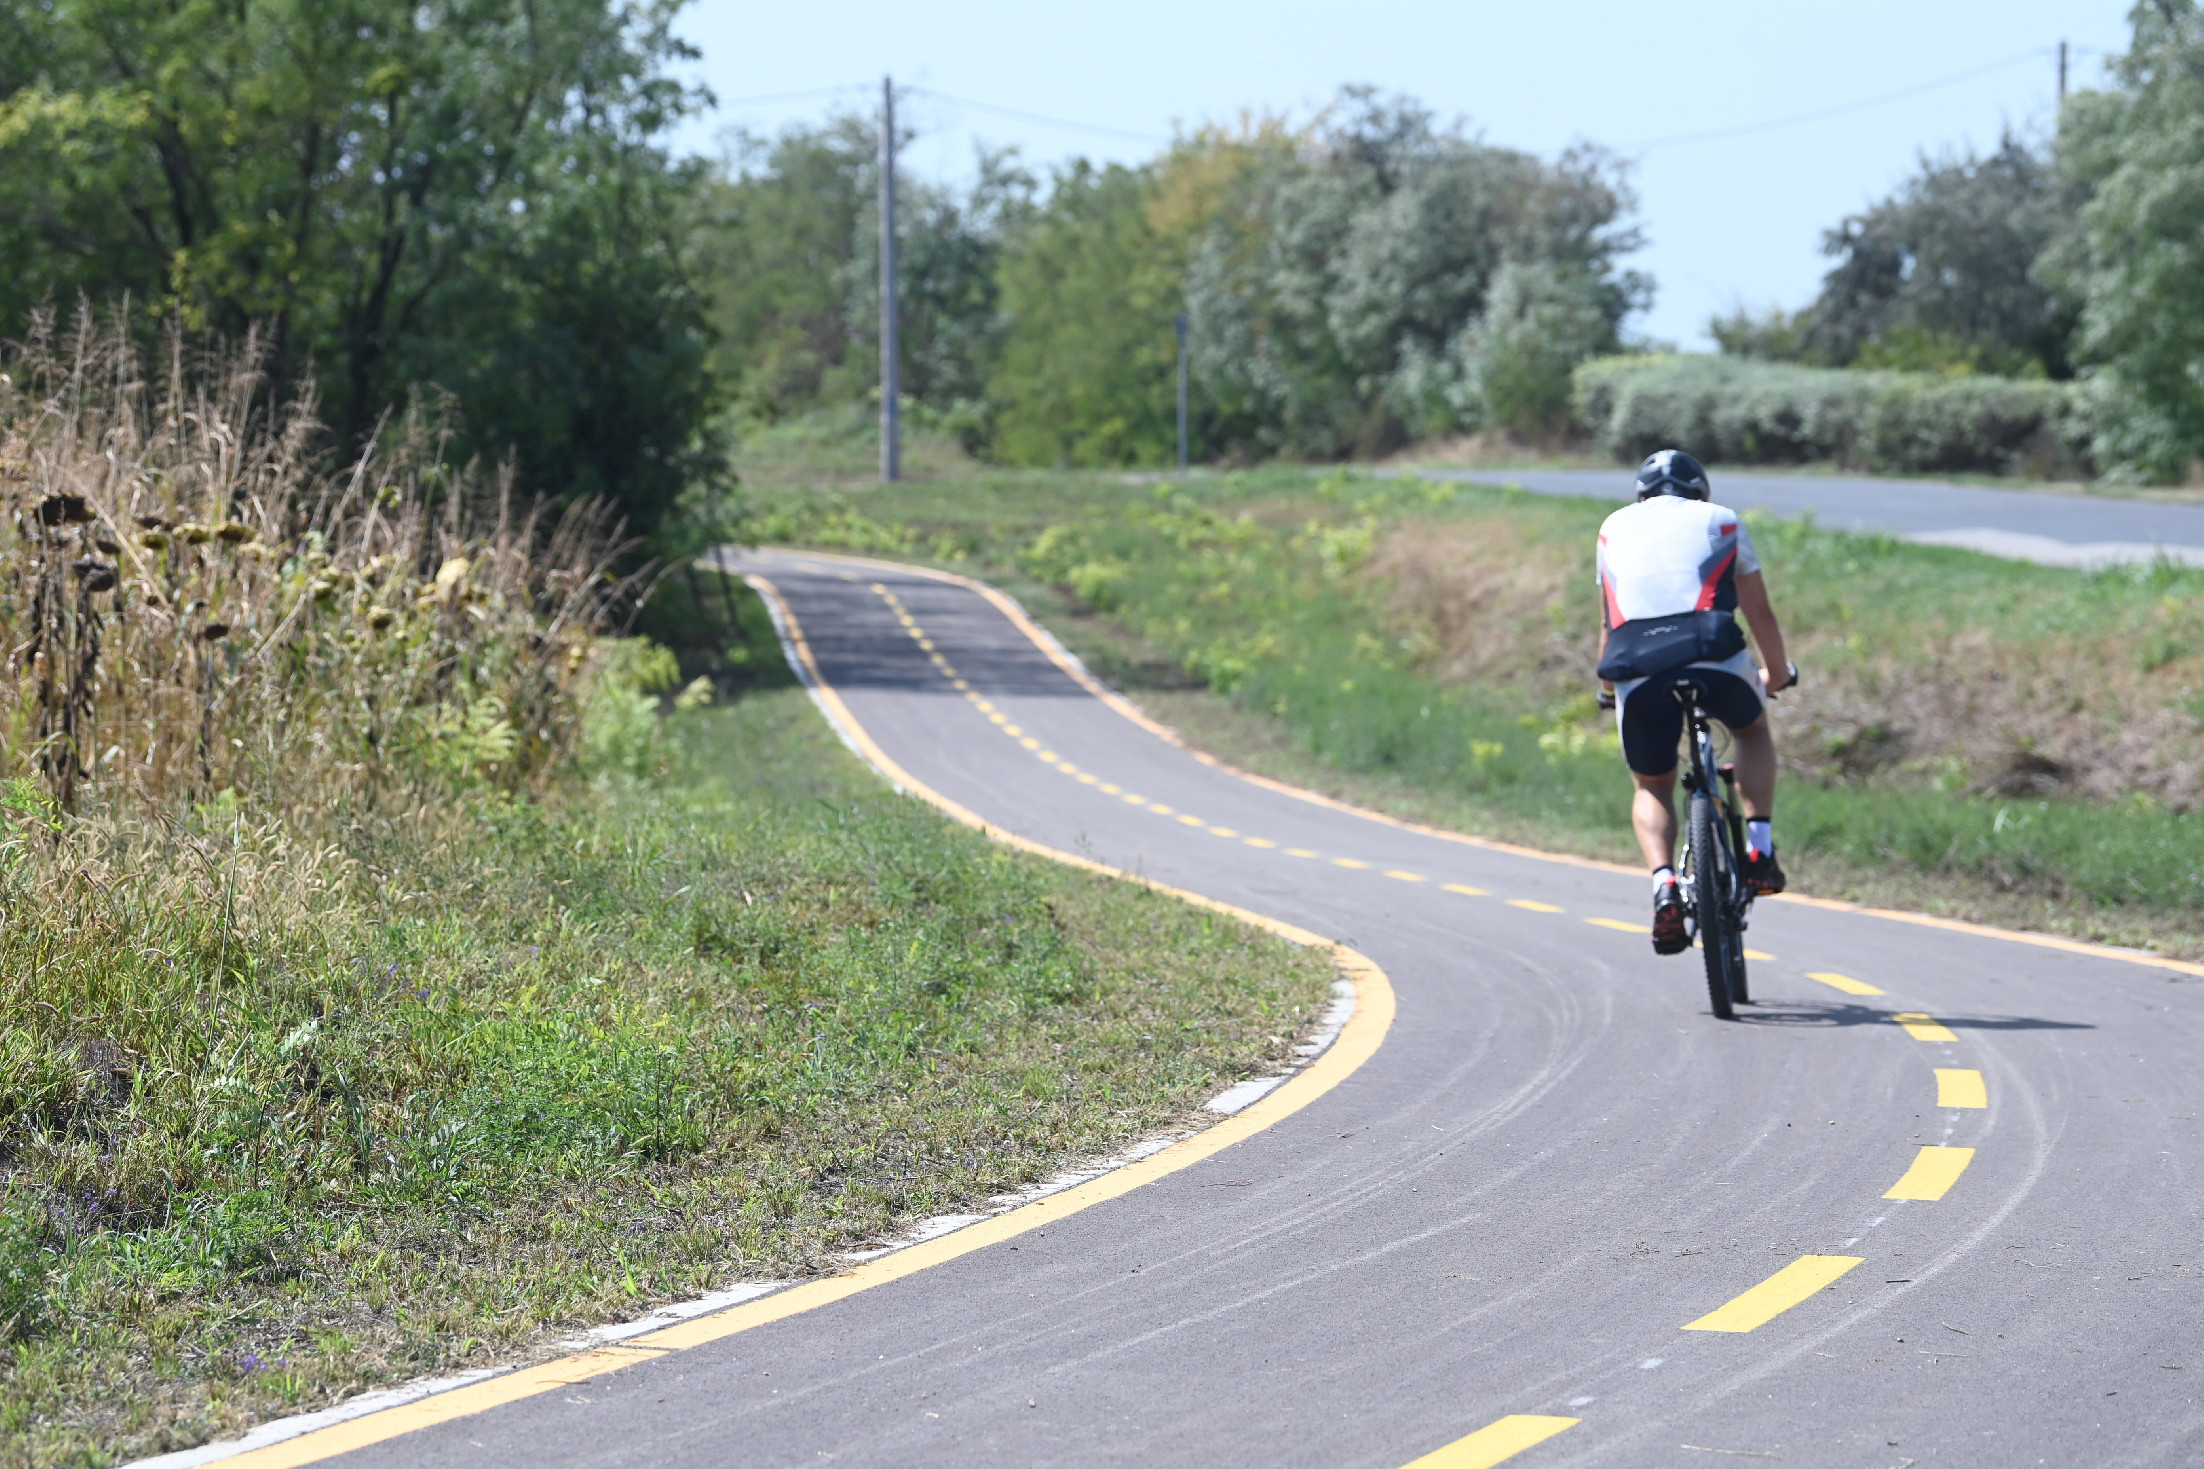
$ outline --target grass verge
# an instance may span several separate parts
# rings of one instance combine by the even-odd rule
[[[541,802],[485,795],[349,832],[339,846],[308,854],[269,838],[200,836],[211,863],[192,903],[137,906],[121,865],[93,914],[15,909],[0,931],[7,1187],[0,1200],[0,1302],[18,1339],[0,1370],[0,1465],[96,1464],[196,1443],[378,1383],[546,1351],[566,1330],[747,1279],[798,1277],[916,1217],[958,1208],[1153,1132],[1221,1085],[1285,1059],[1293,1035],[1321,1008],[1331,976],[1324,959],[1158,895],[1005,850],[888,791],[841,749],[798,691],[782,688],[674,717],[653,779],[614,774]]]
[[[1632,860],[1613,730],[1591,706],[1591,535],[1612,505],[1461,486],[1276,469],[1158,484],[1118,476],[1014,474],[839,495],[763,495],[750,522],[756,535],[958,564],[1008,582],[1109,677],[1139,692],[1222,756],[1395,811],[1554,849]],[[1755,533],[1809,686],[1777,708],[1789,767],[1778,830],[1800,890],[2189,953],[2204,952],[2204,879],[2196,861],[2204,768],[2204,575],[2165,565],[2086,574],[1827,530],[1809,522],[1755,521]]]

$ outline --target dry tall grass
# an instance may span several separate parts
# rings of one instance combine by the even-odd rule
[[[255,342],[195,347],[172,331],[157,361],[145,361],[126,333],[83,312],[66,328],[50,315],[0,361],[0,776],[39,777],[62,809],[135,797],[157,804],[232,788],[290,810],[403,793],[451,776],[522,783],[555,764],[579,734],[579,685],[594,627],[625,588],[610,576],[616,534],[603,505],[517,507],[509,474],[489,482],[443,463],[434,424],[420,414],[394,426],[344,471],[329,472],[309,401],[275,402]]]
[[[2195,608],[2170,596],[2152,618],[2188,640],[2170,643],[2166,662],[2138,661],[2137,644],[2149,639],[2122,616],[2088,632],[2051,635],[2005,633],[1990,616],[1971,626],[1951,626],[1948,608],[1932,604],[1904,637],[1862,637],[1853,621],[1830,617],[1828,588],[1785,585],[1773,587],[1792,655],[1810,674],[1808,695],[1773,706],[1788,766],[1820,783],[1894,780],[2009,797],[2066,795],[2107,802],[2143,793],[2177,811],[2204,807],[2204,745],[2192,693],[2204,656],[2194,642]],[[1424,670],[1447,681],[1517,688],[1553,705],[1585,701],[1591,682],[1597,611],[1589,538],[1561,541],[1496,514],[1471,521],[1410,521],[1379,541],[1368,568],[1393,622],[1410,631]]]

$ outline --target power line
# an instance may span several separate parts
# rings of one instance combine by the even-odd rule
[[[731,108],[814,100],[870,88],[871,83],[849,83],[800,91],[727,99],[714,99],[719,108]]]
[[[2022,61],[2051,55],[2055,47],[2038,46],[2011,56],[1938,79],[1871,98],[1778,119],[1689,134],[1675,135],[1627,145],[1619,151],[1640,154],[1654,149],[1741,137],[1841,116],[1932,92],[2008,68]]]
[[[906,86],[903,90],[911,94],[923,96],[1011,119],[1053,127],[1152,143],[1167,143],[1172,140],[1160,135],[1052,117],[977,101],[918,86]]]

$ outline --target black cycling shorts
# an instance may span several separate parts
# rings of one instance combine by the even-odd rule
[[[1651,776],[1671,773],[1679,764],[1679,747],[1684,725],[1684,712],[1668,689],[1685,678],[1699,682],[1705,690],[1700,702],[1708,714],[1733,730],[1749,726],[1763,716],[1765,703],[1757,677],[1749,679],[1721,665],[1694,664],[1618,688],[1618,723],[1625,762],[1634,773]],[[1747,654],[1732,662],[1746,662]]]

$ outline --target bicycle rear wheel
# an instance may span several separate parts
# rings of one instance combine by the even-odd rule
[[[1715,830],[1715,805],[1708,792],[1695,792],[1690,800],[1688,837],[1694,914],[1706,972],[1712,1013],[1719,1019],[1734,1020],[1732,966],[1738,941],[1727,899],[1728,873],[1724,871]]]

